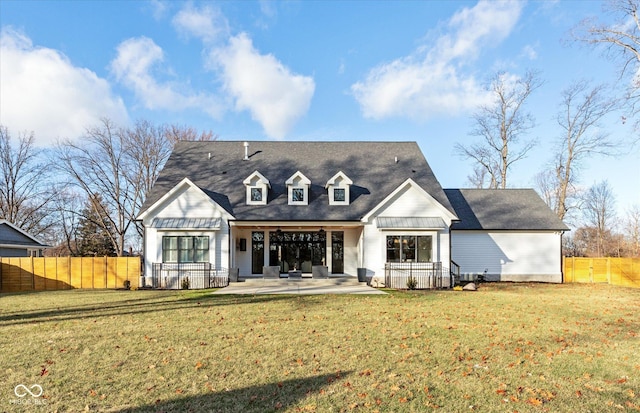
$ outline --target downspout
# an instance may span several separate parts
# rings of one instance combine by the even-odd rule
[[[233,264],[232,259],[234,258],[232,252],[232,245],[234,249],[235,247],[235,243],[233,243],[233,242],[230,223],[227,219],[228,235],[228,266],[227,271],[231,271],[232,266]]]
[[[449,267],[449,272],[450,284],[449,288],[453,288],[454,286],[454,282],[452,270],[452,261],[453,263],[452,254],[452,240],[453,236],[452,233],[452,229],[453,221],[449,226],[449,262],[450,260]]]
[[[563,285],[565,281],[564,278],[564,265],[563,246],[563,239],[564,233],[562,230],[560,233],[560,266],[561,278],[561,282]]]

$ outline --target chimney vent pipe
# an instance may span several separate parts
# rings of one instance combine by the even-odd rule
[[[249,148],[249,142],[245,141],[244,143],[243,141],[244,151],[244,156],[243,160],[249,160],[248,152]]]

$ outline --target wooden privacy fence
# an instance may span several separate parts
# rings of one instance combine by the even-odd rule
[[[140,257],[27,257],[23,258],[0,258],[0,292],[7,292],[55,290],[79,288],[91,289],[96,288],[123,288],[128,279],[131,288],[138,288],[141,270]]]
[[[564,257],[564,282],[569,283],[608,283],[608,284],[640,288],[640,258],[615,258],[611,257],[595,258],[571,257]]]

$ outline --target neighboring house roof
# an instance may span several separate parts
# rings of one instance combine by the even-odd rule
[[[453,223],[452,230],[548,230],[565,231],[570,230],[553,212],[533,189],[444,189],[460,221]]]
[[[140,216],[158,200],[186,177],[237,219],[244,220],[359,220],[410,178],[454,215],[454,210],[416,142],[293,142],[251,141],[248,148],[249,160],[244,160],[243,141],[213,141],[209,142],[178,142],[141,210]],[[271,184],[267,205],[246,205],[246,190],[242,181],[258,170]],[[349,205],[342,206],[330,205],[325,184],[341,170],[353,183],[350,188],[351,200]],[[311,181],[309,202],[307,206],[288,205],[286,181],[299,170]]]
[[[43,248],[48,246],[38,240],[38,239],[6,220],[0,218],[0,246],[7,248],[18,248],[22,249],[27,248]]]

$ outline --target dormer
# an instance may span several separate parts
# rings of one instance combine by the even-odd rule
[[[267,203],[268,191],[271,187],[268,179],[263,176],[260,172],[256,171],[243,181],[243,183],[246,187],[246,205],[266,205]]]
[[[342,171],[340,171],[329,179],[324,187],[328,190],[329,202],[330,205],[349,205],[350,201],[350,187],[354,182],[346,176]]]
[[[288,189],[288,205],[308,205],[309,197],[309,189],[311,182],[306,176],[299,171],[298,171],[288,179],[285,183]]]

